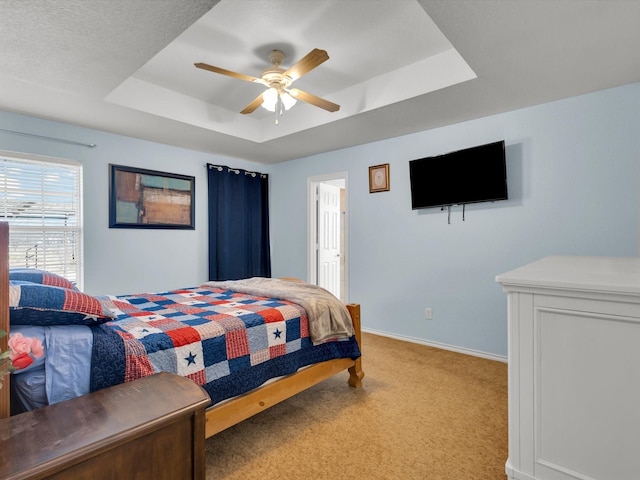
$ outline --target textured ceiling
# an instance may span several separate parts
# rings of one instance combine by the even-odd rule
[[[0,109],[17,112],[197,150],[266,163],[278,162],[418,131],[607,88],[640,81],[637,47],[640,43],[640,1],[511,0],[321,0],[188,0],[1,0],[0,5]],[[261,109],[248,116],[237,113],[262,91],[259,85],[197,69],[192,64],[200,61],[256,77],[269,65],[268,52],[275,47],[286,52],[285,69],[314,48],[327,49],[330,59],[295,82],[294,86],[342,105],[340,111],[333,113],[299,102],[275,126],[273,115]]]

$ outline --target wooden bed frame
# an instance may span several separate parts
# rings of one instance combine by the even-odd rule
[[[208,438],[304,390],[345,370],[349,371],[348,385],[356,388],[361,386],[364,375],[360,358],[354,360],[346,358],[327,361],[306,367],[293,374],[279,378],[245,394],[209,407],[206,411],[205,437]],[[0,222],[0,328],[9,333],[9,292],[8,257],[9,230],[7,222]],[[4,386],[0,391],[0,418],[8,417],[10,412],[10,401],[9,390],[10,375],[3,379]],[[349,304],[347,308],[352,318],[357,341],[361,346],[360,304]],[[0,339],[0,347],[4,352],[7,347],[7,337]]]

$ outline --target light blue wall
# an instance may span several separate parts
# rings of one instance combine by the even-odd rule
[[[64,124],[6,112],[0,112],[0,129],[11,130],[87,143],[95,143],[98,147],[93,149],[20,136],[0,132],[0,151],[13,151],[78,160],[83,163],[84,237],[84,291],[94,294],[122,294],[178,288],[200,284],[208,279],[207,240],[207,186],[206,163],[220,164],[257,171],[264,171],[263,165],[188,150]],[[196,207],[195,230],[108,229],[108,179],[110,163],[195,176]]]
[[[387,140],[278,164],[271,169],[271,214],[273,275],[306,277],[307,177],[342,171],[348,171],[349,239],[348,265],[350,301],[361,303],[363,328],[505,356],[507,352],[506,296],[495,282],[495,275],[551,254],[631,256],[638,255],[640,130],[640,84],[636,84]],[[502,139],[506,140],[509,201],[467,206],[464,223],[460,207],[454,207],[450,226],[446,214],[438,209],[411,211],[408,161]],[[368,193],[368,166],[389,162],[391,191],[373,194]],[[434,320],[424,320],[425,307],[432,307]]]
[[[307,177],[348,171],[350,301],[361,303],[364,328],[506,356],[506,297],[494,280],[495,275],[546,255],[557,254],[635,256],[638,250],[640,127],[640,83],[615,89],[270,166],[196,152],[1,111],[0,128],[97,144],[96,150],[0,133],[0,149],[80,160],[84,165],[85,291],[96,294],[153,291],[198,284],[207,278],[206,162],[217,163],[270,173],[272,259],[274,276],[307,277]],[[465,223],[459,207],[454,208],[451,226],[440,209],[411,211],[407,161],[502,139],[506,141],[510,197],[509,201],[468,206]],[[113,163],[196,176],[196,231],[108,229],[108,163]],[[368,166],[389,162],[391,191],[368,194]],[[424,320],[424,307],[432,307],[434,320]]]

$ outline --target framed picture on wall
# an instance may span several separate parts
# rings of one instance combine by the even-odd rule
[[[370,193],[374,193],[386,191],[390,191],[389,176],[389,164],[387,163],[385,164],[377,165],[369,167],[369,187]]]
[[[119,165],[110,164],[109,187],[109,228],[145,228],[168,229],[195,229],[195,177],[143,169]]]

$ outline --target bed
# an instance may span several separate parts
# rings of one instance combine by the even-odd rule
[[[207,438],[308,388],[345,370],[349,372],[348,385],[360,388],[364,376],[359,349],[360,339],[360,308],[358,304],[345,305],[352,329],[337,336],[314,322],[306,323],[307,316],[312,317],[317,306],[313,298],[299,297],[304,307],[285,299],[265,296],[263,279],[253,279],[260,284],[210,283],[169,292],[112,297],[100,297],[101,307],[113,318],[85,328],[92,331],[90,390],[95,391],[152,374],[157,365],[178,357],[187,363],[187,368],[173,366],[174,372],[190,378],[205,388],[213,402],[206,412],[205,434]],[[241,322],[253,327],[252,334],[238,334],[244,341],[261,347],[235,355],[234,361],[219,362],[212,360],[223,351],[232,352],[236,347],[220,345],[220,333],[213,332],[197,351],[189,351],[189,333],[209,324],[223,324],[226,337],[233,337]],[[8,225],[0,222],[0,329],[9,331],[9,295],[15,294],[15,285],[9,287],[8,248]],[[0,392],[0,418],[8,416],[10,409],[10,388],[2,388]],[[172,335],[166,336],[162,326],[178,317],[190,320],[184,328],[171,328]],[[163,356],[159,347],[168,339],[172,341],[177,352]],[[267,345],[258,335],[257,331],[270,333],[276,343]],[[242,311],[224,315],[219,311],[220,304],[224,309],[237,306]],[[100,366],[96,351],[104,351],[108,360]],[[114,337],[133,339],[113,347]],[[273,282],[280,289],[284,283],[293,285],[297,283],[278,279]],[[322,325],[329,318],[335,320],[335,316],[319,313]],[[208,322],[206,317],[212,315],[223,318],[221,322]],[[116,370],[112,366],[123,362],[125,373]],[[230,373],[241,372],[237,383]],[[211,305],[217,306],[214,314],[206,310]],[[154,330],[141,333],[141,321],[144,328]],[[4,343],[2,350],[6,349],[6,338],[0,340]],[[34,323],[28,317],[23,323]],[[31,285],[22,285],[23,292]],[[210,359],[199,364],[205,356]],[[56,330],[57,326],[51,326],[48,330]],[[138,351],[142,344],[146,350]]]

